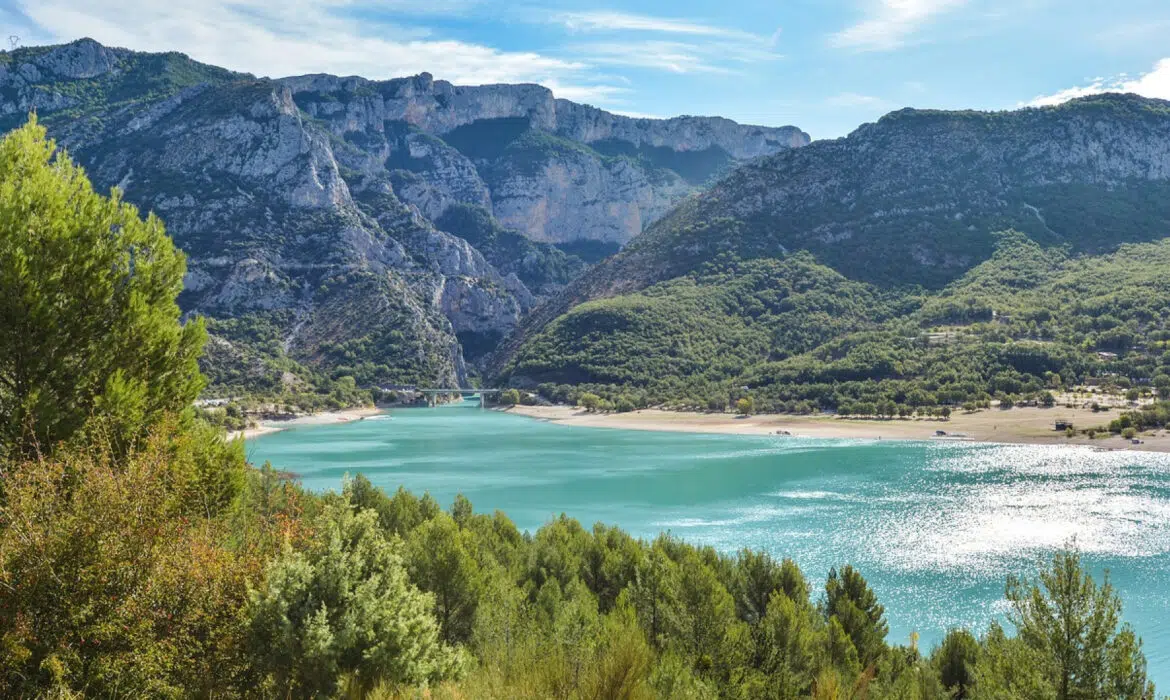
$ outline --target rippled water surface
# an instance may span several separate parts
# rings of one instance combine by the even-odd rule
[[[1068,447],[923,443],[660,433],[557,426],[517,416],[458,406],[433,409],[408,409],[350,424],[297,429],[265,436],[249,444],[250,458],[298,473],[309,489],[338,489],[344,474],[363,472],[375,485],[429,492],[447,506],[460,491],[480,510],[502,509],[523,529],[535,529],[561,511],[588,524],[600,520],[648,538],[665,529],[691,542],[711,544],[728,552],[747,545],[796,559],[811,578],[822,580],[830,567],[848,562],[860,567],[886,606],[893,641],[903,641],[916,630],[928,645],[955,624],[983,629],[991,618],[1003,615],[1002,588],[1007,573],[1034,573],[1041,559],[1074,536],[1095,571],[1108,568],[1125,601],[1124,616],[1144,639],[1151,673],[1163,691],[1170,687],[1170,455],[1098,451]]]

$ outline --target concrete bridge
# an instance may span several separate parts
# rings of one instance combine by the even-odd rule
[[[440,388],[426,389],[418,388],[412,388],[408,390],[423,394],[427,400],[428,406],[434,407],[438,402],[437,400],[439,396],[446,396],[457,395],[464,397],[478,395],[480,399],[480,408],[483,409],[486,404],[486,396],[489,394],[499,394],[501,389]]]
[[[461,389],[441,388],[439,389],[416,389],[416,391],[425,395],[429,406],[436,406],[438,396],[459,394],[462,397],[479,395],[481,409],[485,408],[487,394],[499,394],[501,390],[497,389]]]

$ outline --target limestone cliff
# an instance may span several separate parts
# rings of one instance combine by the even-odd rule
[[[702,182],[696,163],[711,172],[745,158],[807,142],[799,130],[744,127],[721,119],[630,120],[554,98],[548,90],[531,84],[463,88],[423,76],[378,82],[319,75],[268,81],[195,62],[180,54],[144,54],[81,40],[70,44],[0,52],[0,128],[12,128],[34,111],[101,189],[118,186],[128,201],[160,215],[189,258],[183,309],[208,315],[218,364],[208,365],[213,381],[228,387],[278,384],[306,369],[333,376],[354,375],[360,383],[462,383],[469,379],[464,357],[481,358],[544,296],[553,293],[585,268],[585,263],[548,243],[584,239],[625,242]]]
[[[722,118],[686,117],[665,120],[633,119],[554,97],[550,90],[536,85],[455,86],[426,75],[380,82],[318,75],[282,79],[303,111],[328,123],[333,132],[363,149],[375,166],[381,164],[395,173],[399,196],[436,219],[454,202],[484,206],[506,225],[538,241],[563,242],[586,239],[624,243],[662,216],[669,208],[715,174],[738,161],[808,144],[808,135],[793,127],[770,128],[741,125]]]

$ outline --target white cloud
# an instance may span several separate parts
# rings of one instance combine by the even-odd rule
[[[683,19],[665,18],[611,11],[589,11],[587,12],[564,12],[553,15],[553,20],[574,31],[634,31],[679,34],[701,36],[760,40],[761,37],[739,30],[724,28]]]
[[[656,39],[633,41],[598,41],[568,46],[568,50],[590,64],[644,68],[679,74],[734,74],[744,69],[746,65],[781,59],[782,56],[765,47],[745,42],[710,41],[698,43]]]
[[[541,83],[552,91],[555,97],[588,104],[607,103],[614,103],[620,96],[632,92],[629,88],[603,84],[581,85],[563,84],[556,80],[549,80]]]
[[[886,51],[896,49],[910,42],[921,27],[941,15],[965,5],[967,0],[877,0],[864,20],[830,36],[830,44],[835,47],[852,49],[860,51]]]
[[[1076,98],[1109,92],[1133,93],[1146,97],[1170,100],[1170,58],[1162,58],[1151,71],[1134,78],[1123,75],[1110,79],[1099,78],[1089,81],[1087,85],[1068,88],[1049,95],[1039,96],[1020,106],[1047,106],[1059,104]]]
[[[665,41],[644,41],[642,42],[612,42],[594,43],[577,46],[575,50],[587,55],[590,62],[600,65],[620,66],[646,68],[681,74],[696,73],[728,73],[733,72],[728,68],[710,60],[701,47],[685,43]],[[727,59],[725,55],[719,59]]]
[[[733,73],[744,64],[772,60],[782,57],[773,50],[779,39],[781,30],[777,29],[769,34],[756,34],[742,30],[718,26],[691,19],[661,17],[607,10],[550,13],[544,20],[564,27],[571,32],[580,34],[607,35],[602,40],[578,43],[565,48],[570,52],[593,64],[642,68],[680,74],[701,73]]]
[[[503,51],[484,45],[432,37],[429,30],[378,21],[363,21],[358,11],[376,10],[382,19],[388,9],[403,15],[461,11],[474,0],[395,0],[388,5],[359,4],[353,0],[195,0],[162,3],[157,0],[122,0],[116,3],[87,0],[20,0],[18,8],[52,40],[65,42],[86,35],[103,43],[147,51],[180,50],[201,61],[261,75],[280,76],[319,72],[386,78],[427,72],[456,83],[534,82],[558,84],[563,92],[588,86],[597,91],[585,63],[532,52]]]

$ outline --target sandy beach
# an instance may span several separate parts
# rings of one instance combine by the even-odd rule
[[[1096,413],[1088,409],[1040,408],[991,409],[970,413],[956,413],[948,420],[860,420],[821,416],[761,415],[740,417],[730,414],[691,413],[649,409],[626,413],[594,414],[575,407],[561,406],[517,406],[503,410],[559,424],[600,428],[761,435],[787,432],[794,436],[828,438],[924,440],[964,440],[995,443],[1083,445],[1101,448],[1170,452],[1170,433],[1162,431],[1140,435],[1143,444],[1136,445],[1117,436],[1089,440],[1084,434],[1069,438],[1054,429],[1055,420],[1070,421],[1078,428],[1105,426],[1120,414],[1118,410]],[[935,436],[938,430],[946,431],[947,437]]]
[[[240,431],[229,432],[227,438],[231,440],[241,438],[245,440],[299,426],[323,425],[348,422],[360,419],[381,413],[381,409],[370,407],[324,412],[283,420],[272,420],[262,421],[259,425]]]

